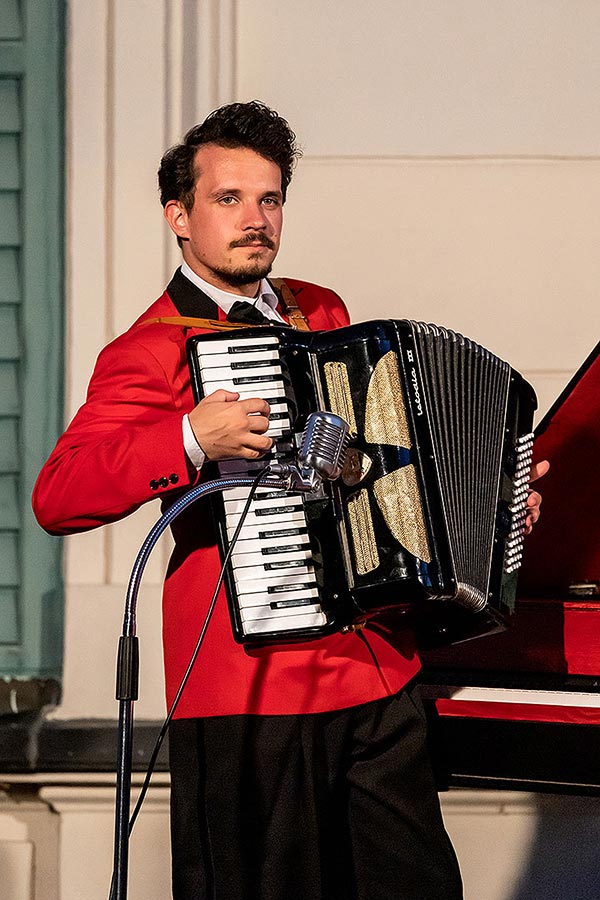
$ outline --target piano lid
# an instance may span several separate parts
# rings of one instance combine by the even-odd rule
[[[531,535],[526,539],[524,560],[519,579],[519,596],[567,597],[570,584],[600,582],[600,344],[599,342],[537,427],[534,449],[534,461],[549,459],[551,470],[540,482],[539,489],[543,497],[542,514]]]

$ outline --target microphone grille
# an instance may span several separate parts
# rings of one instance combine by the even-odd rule
[[[300,464],[304,467],[313,469],[323,477],[332,480],[339,477],[344,466],[349,439],[349,425],[344,419],[331,412],[319,411],[309,416],[303,435],[298,456]]]

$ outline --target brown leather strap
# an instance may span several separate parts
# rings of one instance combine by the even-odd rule
[[[236,322],[180,316],[165,316],[146,319],[139,323],[139,326],[148,324],[159,323],[177,325],[182,327],[199,328],[217,331],[233,330],[243,328],[264,327],[264,325],[252,325],[242,322]],[[288,317],[291,326],[297,330],[311,331],[306,319],[299,307],[291,290],[283,278],[269,279],[274,287],[279,291],[284,314]]]
[[[225,320],[224,321],[200,318],[177,316],[166,316],[164,317],[148,318],[139,323],[138,326],[155,323],[159,323],[177,325],[184,327],[199,328],[218,331],[223,330],[231,330],[243,328],[264,327],[240,322],[232,322]]]
[[[306,319],[299,307],[291,290],[283,278],[273,278],[269,280],[273,286],[279,290],[281,298],[284,314],[288,317],[289,321],[293,328],[303,331],[309,331],[310,328]]]

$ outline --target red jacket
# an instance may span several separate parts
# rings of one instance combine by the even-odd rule
[[[182,416],[194,406],[185,351],[186,338],[201,331],[168,324],[141,324],[146,318],[177,315],[178,311],[166,291],[127,332],[109,344],[99,355],[85,401],[40,473],[32,500],[39,523],[53,535],[84,531],[124,517],[149,500],[190,487],[198,478],[190,470],[182,442]],[[253,713],[260,714],[298,714],[342,708],[377,699],[400,689],[417,671],[420,666],[409,634],[388,638],[368,628],[363,634],[371,648],[357,634],[338,634],[306,643],[246,649],[233,640],[226,599],[222,591],[198,661],[180,702],[176,717]],[[199,500],[174,523],[175,549],[169,566],[163,594],[163,628],[167,697],[170,704],[193,650],[221,564],[206,500]],[[348,324],[347,311],[339,297],[330,290],[303,282],[287,280],[313,331],[334,328]]]

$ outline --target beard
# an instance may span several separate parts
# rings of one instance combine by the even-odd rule
[[[258,281],[267,276],[271,272],[273,260],[265,260],[259,251],[250,255],[245,263],[236,267],[231,266],[220,268],[213,268],[213,272],[225,283],[232,287],[238,287]],[[275,250],[275,245],[271,239],[261,232],[256,233],[249,233],[242,238],[230,244],[230,250],[252,244],[259,243],[271,250]]]
[[[245,265],[234,268],[213,268],[212,270],[219,278],[223,282],[232,287],[238,287],[260,281],[268,275],[272,269],[272,262],[263,260],[258,258],[254,259],[250,258]]]

